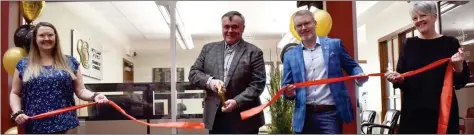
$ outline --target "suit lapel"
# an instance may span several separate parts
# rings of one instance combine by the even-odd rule
[[[299,71],[300,70],[303,83],[305,80],[306,82],[305,67],[303,52],[303,49],[302,44],[299,44],[296,49],[297,49],[296,54],[294,58],[294,60],[295,58],[298,65],[300,67]]]
[[[217,56],[217,63],[218,63],[220,64],[217,64],[218,72],[219,79],[224,79],[224,62],[225,56],[224,58],[225,45],[225,41],[222,41],[218,47]]]
[[[240,61],[240,59],[242,55],[246,50],[246,45],[245,41],[241,40],[237,45],[235,49],[234,56],[233,56],[231,64],[229,68],[225,82],[224,81],[225,85],[223,86],[227,87],[228,84],[230,79],[232,78],[234,72]]]
[[[329,56],[329,46],[326,38],[322,37],[318,37],[320,38],[320,46],[321,44],[323,54],[324,62],[325,65],[327,70],[329,70],[328,66],[329,58],[330,54]]]

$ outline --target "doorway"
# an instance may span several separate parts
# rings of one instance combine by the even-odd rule
[[[123,59],[123,82],[126,83],[133,83],[134,81],[134,72],[133,63],[125,59]]]
[[[412,37],[416,36],[415,27],[412,25],[408,25],[379,39],[379,48],[380,70],[381,73],[385,73],[389,70],[396,71],[397,64],[399,55],[400,55],[404,44],[403,43],[406,38]],[[382,109],[381,118],[384,118],[386,111],[392,109],[397,110],[401,110],[402,94],[403,94],[399,89],[395,89],[392,87],[392,83],[388,82],[384,77],[382,77],[381,86],[382,90],[381,94],[382,100]]]

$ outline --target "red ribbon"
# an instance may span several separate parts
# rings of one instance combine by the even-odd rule
[[[441,96],[440,109],[438,120],[438,129],[437,134],[446,134],[447,130],[450,112],[452,98],[453,92],[453,82],[452,78],[453,74],[453,69],[450,57],[445,59],[441,59],[419,69],[412,71],[407,72],[401,75],[403,78],[412,76],[439,66],[445,63],[448,63],[446,70],[445,78]],[[350,80],[364,77],[375,76],[384,76],[384,73],[376,73],[363,76],[351,76],[318,80],[304,82],[293,84],[296,88],[305,87],[316,85],[333,83],[338,82]],[[282,87],[272,98],[269,102],[242,112],[241,113],[241,119],[244,120],[249,118],[263,111],[266,107],[270,106],[279,98],[280,98],[286,88],[287,87]]]
[[[453,92],[453,82],[452,78],[453,74],[453,67],[450,58],[446,58],[434,62],[426,66],[416,70],[407,72],[401,75],[401,77],[409,77],[431,69],[439,66],[447,62],[448,62],[441,96],[440,109],[438,120],[438,134],[445,134],[447,131]],[[109,101],[108,104],[112,105],[115,109],[132,120],[138,123],[152,127],[169,128],[201,129],[204,129],[204,124],[201,122],[167,122],[152,124],[140,121],[126,113],[125,111],[112,101]],[[383,76],[383,73],[376,73],[363,76],[350,76],[344,77],[310,81],[300,83],[292,84],[297,88],[330,83],[345,81],[364,77],[375,76]],[[282,87],[277,93],[270,102],[261,105],[245,111],[241,112],[242,121],[257,114],[264,110],[267,107],[271,105],[279,98],[280,98],[286,88],[287,87]],[[93,102],[91,103],[74,106],[64,108],[41,114],[31,117],[31,119],[40,119],[53,116],[58,114],[77,109],[97,104],[97,102]]]
[[[115,103],[112,101],[108,101],[108,104],[115,108],[118,111],[130,119],[136,122],[147,126],[161,128],[175,128],[194,129],[204,129],[204,124],[201,122],[165,122],[153,124],[141,121],[140,121],[126,113],[126,112]],[[74,106],[64,108],[44,113],[31,117],[30,119],[36,120],[37,119],[41,119],[53,116],[62,113],[74,110],[93,105],[97,104],[99,102],[93,102],[91,103]]]

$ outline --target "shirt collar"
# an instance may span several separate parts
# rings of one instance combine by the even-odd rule
[[[315,47],[319,46],[320,44],[320,37],[318,36],[316,36],[316,46]],[[301,42],[302,49],[304,50],[305,49],[309,49],[305,47],[303,42]]]
[[[224,41],[225,45],[225,49],[232,49],[236,47],[234,46],[237,46],[241,41],[240,39],[239,41],[232,45],[226,44],[228,43]]]

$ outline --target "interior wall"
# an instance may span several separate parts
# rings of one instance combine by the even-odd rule
[[[130,43],[124,42],[118,42],[122,37],[115,36],[103,31],[95,25],[90,24],[95,20],[88,20],[82,17],[85,13],[80,12],[76,12],[70,7],[77,3],[71,2],[48,2],[43,11],[42,15],[37,19],[36,23],[43,21],[52,23],[56,28],[58,30],[62,52],[66,55],[71,55],[71,43],[72,37],[71,30],[74,29],[80,32],[81,35],[89,37],[93,40],[102,45],[102,80],[93,79],[89,77],[84,76],[84,81],[86,84],[91,83],[123,83],[123,58],[124,58],[134,63],[134,59],[126,55],[123,45],[127,45]]]
[[[409,13],[408,13],[411,6],[412,5],[404,1],[403,2],[399,1],[401,2],[396,2],[391,6],[386,9],[375,16],[363,26],[359,27],[357,31],[358,35],[358,57],[361,59],[367,60],[367,64],[361,64],[364,70],[369,73],[375,73],[380,72],[380,64],[378,54],[378,39],[394,31],[410,24],[411,24]],[[381,96],[381,82],[380,78],[372,77],[363,87],[359,88],[359,96],[363,91],[367,91],[369,93],[367,97],[367,106],[366,104],[368,110],[375,110],[377,113],[376,118],[376,122],[380,123],[383,120],[380,118],[381,114],[382,101]],[[468,108],[474,107],[474,99],[470,98],[474,93],[474,87],[467,87],[456,91],[456,95],[458,99],[459,107],[459,116],[464,117]],[[415,30],[415,36],[419,35],[419,32]],[[439,32],[438,26],[436,31]],[[439,25],[438,21],[435,25]]]
[[[358,51],[358,55],[359,59],[367,60],[367,63],[363,65],[363,68],[366,73],[379,73],[380,71],[379,52],[378,39],[391,33],[397,30],[410,24],[411,22],[409,14],[410,4],[404,1],[398,1],[393,4],[381,12],[372,17],[370,21],[364,21],[366,22],[365,26],[359,27],[357,31],[359,35],[363,35],[365,30],[365,36],[358,36],[358,45],[359,43]],[[381,121],[382,100],[381,95],[381,77],[370,77],[368,82],[359,88],[359,94],[364,91],[368,91],[367,102],[367,109],[376,111],[377,113],[375,122],[380,123]],[[383,0],[378,2],[384,2]]]
[[[137,56],[134,57],[135,61],[134,67],[135,69],[134,78],[135,82],[152,82],[153,77],[152,74],[152,68],[170,68],[171,64],[170,49],[165,46],[170,46],[169,40],[158,41],[145,43],[137,43],[137,46],[163,46],[158,49],[154,48],[147,51],[137,51]],[[184,68],[184,81],[187,82],[190,68],[195,61],[198,56],[204,45],[208,43],[223,40],[218,38],[212,39],[194,39],[194,43],[195,47],[190,50],[177,49],[176,53],[177,65],[178,69],[180,67]],[[265,61],[280,61],[279,55],[280,51],[279,48],[277,51],[277,43],[282,37],[272,37],[274,38],[259,39],[247,41],[259,47],[263,52]]]
[[[466,87],[462,89],[458,90],[455,92],[458,100],[459,110],[459,116],[461,117],[465,117],[467,113],[467,109],[474,107],[474,98],[471,97],[474,95],[474,87],[472,86],[470,87]]]
[[[135,82],[152,82],[153,76],[153,68],[171,68],[171,61],[169,45],[169,41],[157,41],[149,43],[136,43],[144,46],[155,46],[153,47],[144,47],[147,48],[156,48],[146,51],[140,50],[142,51],[137,50],[138,54],[135,58],[135,63],[134,67],[135,69],[134,78]],[[189,82],[188,78],[189,74],[190,68],[195,61],[201,51],[203,46],[208,43],[222,40],[222,38],[215,37],[210,39],[202,38],[201,39],[197,38],[194,39],[194,43],[195,47],[190,50],[185,50],[178,48],[176,52],[176,63],[178,68],[184,68],[184,82]],[[258,38],[247,42],[249,42],[253,44],[260,48],[263,52],[265,62],[274,62],[280,61],[279,54],[281,49],[277,49],[277,44],[281,37],[272,37],[262,38],[258,39]],[[202,112],[201,107],[201,102],[187,102],[186,105],[189,111],[193,111],[191,107],[191,106],[198,107],[199,110],[196,112]],[[267,100],[271,98],[266,88],[260,97],[261,102],[266,104]],[[271,117],[268,109],[265,109],[264,112],[266,123],[271,123]]]
[[[89,37],[96,43],[102,45],[102,80],[92,78],[87,76],[83,76],[84,82],[86,84],[101,83],[123,83],[123,60],[124,58],[133,63],[135,60],[131,57],[127,56],[123,46],[130,44],[117,34],[110,34],[110,31],[104,31],[96,21],[100,20],[91,20],[87,18],[90,13],[82,12],[77,12],[76,8],[80,8],[84,4],[72,2],[47,2],[42,14],[34,23],[43,22],[47,22],[51,23],[56,27],[60,40],[61,49],[64,55],[72,55],[72,34],[71,30],[73,29],[79,32],[84,37]],[[77,111],[79,116],[87,114],[87,108],[82,108]],[[84,104],[89,101],[79,100],[76,95],[75,98],[76,104]],[[81,8],[87,8],[86,6]]]

